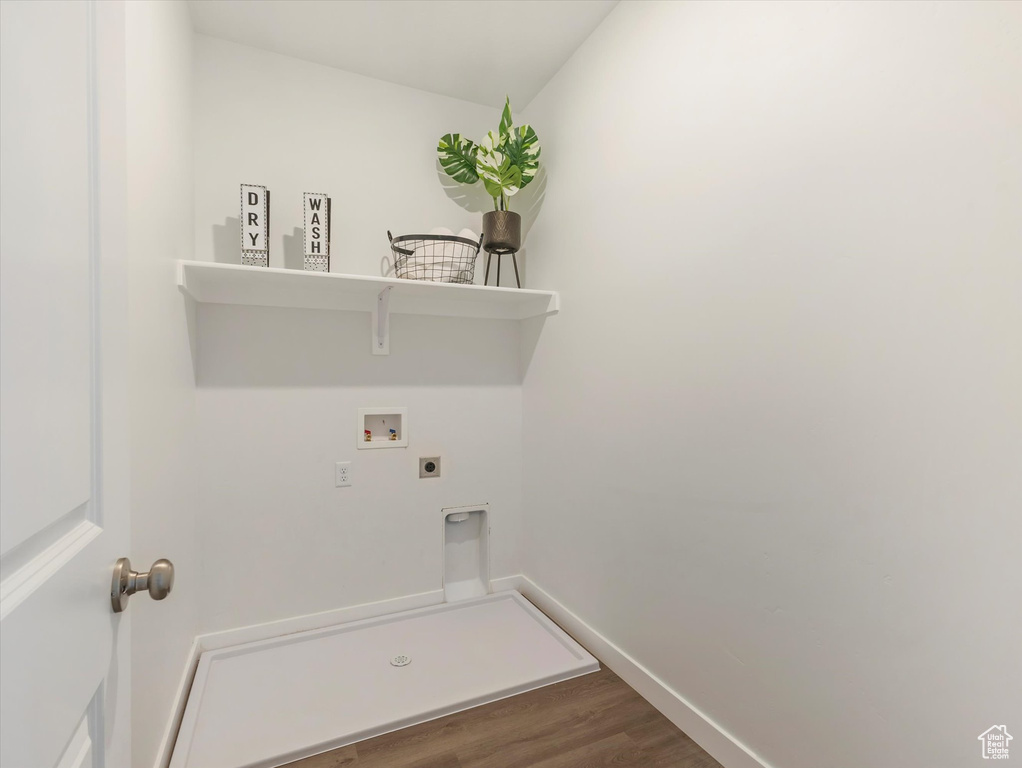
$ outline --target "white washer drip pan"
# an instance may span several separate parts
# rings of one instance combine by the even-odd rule
[[[598,670],[598,661],[517,592],[505,592],[467,601],[440,605],[202,653],[169,768],[269,768],[408,726]],[[399,666],[392,663],[397,656],[414,660]]]

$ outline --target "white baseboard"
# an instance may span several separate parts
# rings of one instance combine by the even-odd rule
[[[717,761],[727,768],[771,768],[768,763],[748,749],[738,740],[624,651],[615,645],[527,577],[519,576],[516,588],[545,613],[691,738]]]
[[[500,592],[518,590],[523,578],[521,574],[493,579],[490,581],[491,592],[496,593]]]
[[[201,652],[221,649],[227,647],[350,622],[434,605],[444,602],[443,589],[426,592],[290,618],[200,635],[196,638]],[[491,589],[494,593],[518,589],[522,577],[517,575],[491,579]]]
[[[442,589],[426,592],[300,616],[227,630],[199,635],[197,639],[202,652],[263,640],[304,631],[317,629],[439,604],[445,600]]]
[[[196,671],[201,651],[200,645],[197,638],[192,642],[180,680],[175,692],[173,706],[158,749],[155,768],[168,768],[173,749],[184,712],[192,682]]]

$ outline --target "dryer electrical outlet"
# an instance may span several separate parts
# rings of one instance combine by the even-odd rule
[[[419,460],[419,478],[436,478],[441,476],[441,457],[421,457]]]

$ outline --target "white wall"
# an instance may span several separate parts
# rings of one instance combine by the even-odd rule
[[[390,359],[372,356],[368,314],[204,305],[199,312],[199,412],[202,428],[202,540],[205,574],[220,587],[204,597],[203,630],[212,631],[441,589],[442,507],[491,502],[493,577],[516,574],[521,490],[521,391],[518,372],[518,331],[510,322],[392,316]],[[407,406],[409,448],[356,450],[356,410],[363,406]],[[418,457],[441,455],[442,478],[419,480]],[[335,488],[332,470],[336,460],[352,460],[352,488]]]
[[[302,267],[302,192],[326,192],[332,197],[332,272],[383,275],[390,252],[386,233],[419,233],[437,227],[481,229],[481,211],[492,210],[492,202],[479,183],[471,188],[456,184],[440,171],[434,151],[439,138],[450,131],[481,137],[499,123],[499,110],[389,83],[198,34],[195,38],[195,155],[196,183],[195,258],[240,263],[239,183],[267,185],[271,193],[271,267]]]
[[[205,579],[216,587],[203,596],[201,630],[214,631],[441,589],[441,507],[490,502],[494,578],[518,573],[521,482],[521,399],[518,326],[512,322],[393,316],[390,357],[371,356],[369,314],[201,305],[197,315],[199,451],[202,510],[199,530]],[[378,275],[389,251],[385,232],[417,232],[437,226],[478,228],[480,217],[447,197],[433,158],[437,138],[451,129],[480,135],[500,117],[495,110],[382,82],[198,35],[195,50],[195,257],[238,263],[238,184],[262,183],[271,189],[271,266],[301,267],[302,191],[330,192],[334,203],[333,271]],[[406,406],[410,412],[408,449],[356,451],[356,411],[361,406]],[[442,455],[442,478],[418,479],[419,456]],[[334,488],[334,461],[353,461],[353,487]]]
[[[1022,5],[1007,3],[734,3],[622,3],[524,112],[542,136],[549,180],[545,205],[530,235],[533,286],[561,289],[564,308],[535,347],[523,387],[526,574],[777,768],[958,767],[981,763],[976,736],[993,724],[1022,722],[1022,601],[1018,600],[1022,442],[1022,143]]]
[[[190,257],[192,240],[191,27],[186,3],[126,2],[128,174],[128,250],[130,261],[130,365],[132,545],[130,555],[134,568],[144,570],[158,557],[170,557],[177,569],[173,593],[159,604],[142,595],[132,599],[132,766],[153,766],[191,645],[197,632],[201,574],[195,518],[198,508],[196,466],[194,379],[188,328],[194,314],[174,288],[176,259]]]

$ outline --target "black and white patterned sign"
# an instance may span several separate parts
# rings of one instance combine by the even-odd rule
[[[242,264],[247,265],[269,267],[269,191],[265,186],[241,184],[241,214]]]
[[[331,200],[326,194],[305,192],[304,197],[303,221],[304,225],[304,269],[310,271],[330,272],[329,252],[330,248],[330,216]]]

